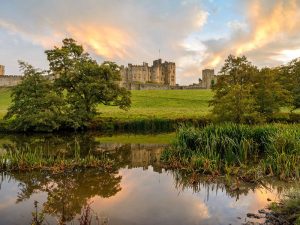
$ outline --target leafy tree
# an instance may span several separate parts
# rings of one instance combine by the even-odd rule
[[[282,86],[278,79],[278,69],[263,68],[256,73],[253,78],[254,80],[254,87],[253,94],[257,104],[257,108],[258,112],[262,114],[265,117],[270,117],[274,113],[280,111],[281,106],[288,106],[290,103],[291,96],[289,92]]]
[[[61,97],[64,97],[68,105],[68,116],[72,119],[74,128],[86,125],[96,114],[96,106],[99,104],[118,106],[122,109],[128,109],[131,103],[130,98],[130,92],[119,86],[120,76],[120,68],[115,63],[109,62],[105,62],[100,65],[85,52],[82,46],[77,44],[73,39],[64,39],[62,48],[55,47],[53,50],[47,50],[46,53],[49,61],[50,71],[55,77],[54,86]]]
[[[296,59],[292,60],[289,64],[280,68],[280,80],[282,84],[287,90],[291,92],[293,98],[292,101],[292,111],[300,108],[300,57]]]
[[[63,115],[63,102],[52,89],[50,81],[44,75],[45,71],[39,71],[28,64],[23,62],[19,62],[21,70],[23,71],[24,75],[22,82],[12,89],[12,103],[8,110],[8,111],[4,118],[8,123],[10,129],[21,131],[40,131],[47,132],[59,129]]]
[[[212,88],[215,93],[213,99],[210,103],[213,107],[212,112],[215,117],[219,121],[230,121],[238,123],[253,123],[260,118],[258,118],[258,114],[256,110],[256,103],[254,98],[252,94],[253,85],[251,81],[253,74],[257,72],[257,68],[250,63],[245,56],[239,57],[235,57],[231,55],[225,60],[225,63],[220,72],[223,75],[220,75],[216,84]]]

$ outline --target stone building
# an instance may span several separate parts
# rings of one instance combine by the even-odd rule
[[[176,86],[176,68],[175,63],[166,61],[164,62],[160,59],[153,61],[153,65],[151,66],[144,62],[142,65],[136,65],[128,64],[128,67],[121,66],[121,85],[130,89],[131,84],[137,83],[142,84],[146,84],[148,83],[165,85],[172,86]]]
[[[217,75],[215,75],[214,70],[215,69],[206,69],[202,70],[202,79],[199,79],[199,85],[200,87],[206,89],[210,89],[214,83],[215,85],[217,81]]]
[[[4,76],[5,74],[5,67],[2,65],[0,65],[0,76]]]

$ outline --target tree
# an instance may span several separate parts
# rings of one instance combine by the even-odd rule
[[[213,99],[210,103],[213,107],[212,112],[215,117],[218,121],[230,121],[238,123],[253,123],[258,119],[258,114],[256,110],[256,103],[254,98],[252,95],[253,85],[251,81],[253,75],[258,69],[249,62],[245,56],[239,57],[235,57],[231,55],[225,60],[225,63],[220,72],[222,75],[219,76],[218,81],[212,88],[215,93]]]
[[[114,62],[105,62],[100,65],[85,52],[82,46],[77,44],[73,39],[64,39],[62,48],[55,47],[53,50],[47,50],[46,52],[50,68],[50,73],[54,75],[55,78],[54,85],[59,95],[65,99],[68,105],[68,115],[72,119],[74,128],[86,125],[96,114],[96,106],[99,104],[118,106],[122,109],[128,109],[131,103],[130,98],[130,92],[118,85],[121,79],[120,74],[120,69]]]
[[[271,117],[274,113],[279,112],[281,107],[288,106],[291,102],[291,96],[289,92],[283,87],[279,81],[278,76],[278,69],[264,68],[256,73],[253,78],[254,82],[254,87],[253,94],[257,104],[257,108],[258,112],[262,114],[263,116],[267,118]]]
[[[280,73],[280,82],[281,80],[283,86],[290,92],[293,98],[292,101],[292,111],[293,111],[300,108],[300,58],[298,58],[293,60],[287,65],[281,67],[279,71]]]
[[[28,64],[23,62],[19,62],[21,70],[23,71],[24,75],[21,83],[12,89],[12,103],[8,110],[8,111],[4,118],[8,123],[10,129],[21,131],[40,131],[47,132],[60,129],[60,127],[63,116],[63,102],[52,89],[51,83],[44,75],[45,71],[39,71]]]

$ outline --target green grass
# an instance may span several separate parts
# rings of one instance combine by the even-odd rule
[[[0,88],[0,120],[4,116],[6,112],[8,107],[9,107],[11,101],[10,96],[10,89],[8,88]]]
[[[116,107],[99,106],[98,109],[101,113],[101,117],[108,118],[115,118],[123,120],[148,119],[149,118],[177,119],[180,118],[195,118],[203,116],[209,113],[208,101],[212,98],[213,94],[211,90],[146,90],[144,91],[132,91],[132,105],[129,111],[123,111]]]
[[[175,137],[175,133],[162,133],[164,134],[150,135],[138,135],[128,134],[114,135],[110,137],[109,136],[97,137],[96,136],[96,141],[98,141],[101,143],[110,143],[129,144],[170,144]]]

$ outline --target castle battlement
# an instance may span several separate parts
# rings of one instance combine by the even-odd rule
[[[162,62],[161,58],[153,61],[153,65],[149,67],[148,63],[144,62],[143,63],[142,65],[134,65],[129,63],[127,67],[121,66],[121,79],[122,77],[121,85],[127,87],[129,87],[131,83],[154,83],[172,86],[176,86],[176,66],[174,62],[166,62],[168,61]]]

